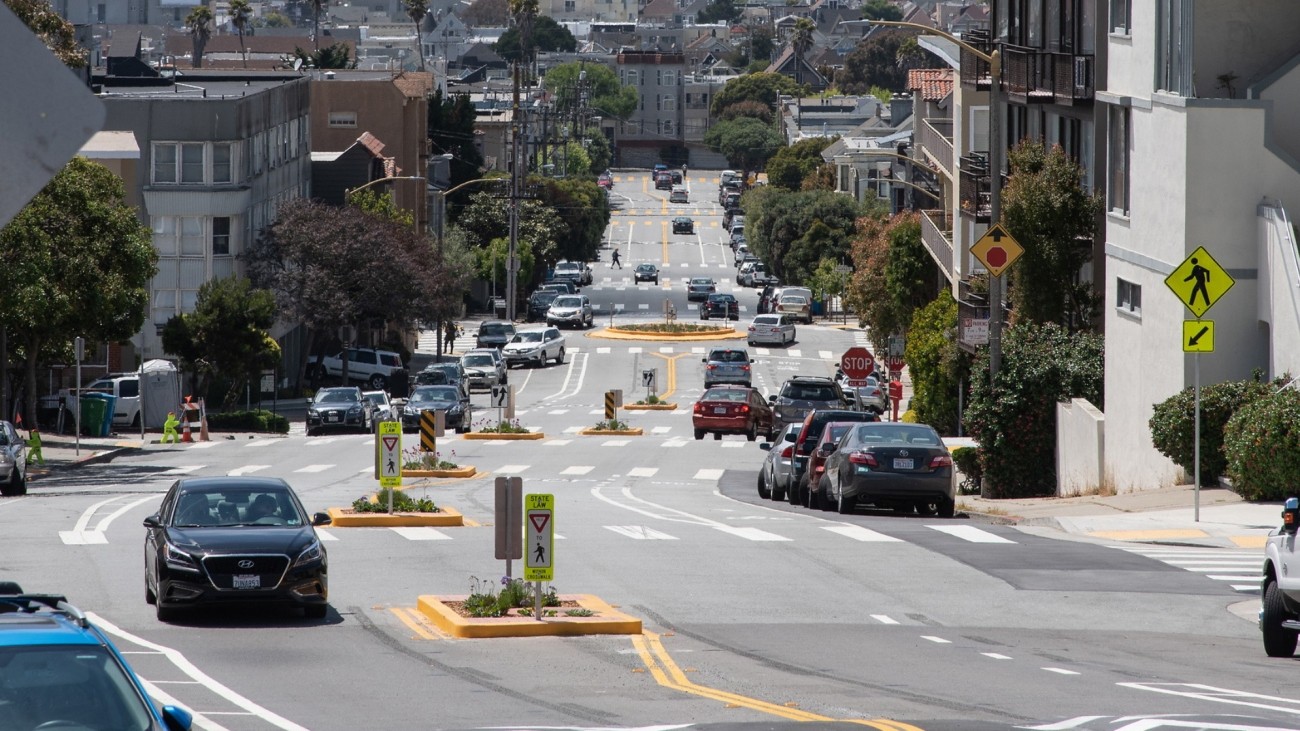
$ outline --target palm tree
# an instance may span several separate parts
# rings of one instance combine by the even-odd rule
[[[405,9],[408,15],[412,20],[415,26],[417,47],[420,55],[420,71],[426,71],[426,66],[422,40],[422,34],[421,27],[423,19],[428,15],[428,0],[404,0]]]
[[[327,4],[327,0],[310,0],[313,11],[313,34],[314,48],[319,51],[319,21],[321,12]]]
[[[195,6],[185,19],[185,25],[189,31],[193,42],[192,61],[192,68],[201,68],[204,49],[211,35],[210,23],[214,19],[211,9],[206,6]]]
[[[813,39],[813,33],[816,27],[812,20],[802,17],[796,20],[791,37],[791,42],[796,58],[796,81],[802,85],[803,79],[804,55],[811,46]]]
[[[248,0],[231,0],[230,4],[231,22],[234,25],[238,32],[244,68],[247,68],[247,55],[243,40],[245,30],[251,18],[252,10]]]
[[[539,13],[539,0],[508,0],[508,5],[511,15],[514,19],[519,32],[521,56],[526,68],[530,67],[534,56],[531,36],[534,22]]]

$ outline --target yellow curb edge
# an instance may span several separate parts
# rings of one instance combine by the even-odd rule
[[[418,597],[418,609],[441,630],[451,636],[461,638],[483,638],[606,635],[610,634],[639,635],[642,631],[642,620],[618,611],[598,597],[584,594],[561,594],[558,599],[576,601],[581,607],[597,613],[595,617],[543,617],[540,621],[533,617],[471,618],[462,617],[446,605],[444,601],[462,601],[465,595],[422,595]]]
[[[540,440],[545,438],[545,434],[541,432],[517,433],[469,432],[461,435],[463,439],[470,440]]]
[[[579,432],[580,435],[603,436],[613,435],[636,436],[640,436],[644,434],[644,430],[640,427],[623,430],[616,430],[589,428],[584,429]]]
[[[401,513],[395,514],[377,513],[345,513],[343,508],[331,507],[326,510],[331,518],[331,527],[458,527],[464,525],[464,516],[453,508],[439,506],[440,513]]]
[[[414,470],[402,470],[402,477],[425,478],[464,478],[473,477],[477,472],[477,468],[471,465],[452,469]]]
[[[668,411],[677,410],[678,404],[674,403],[659,403],[657,404],[625,404],[622,408],[626,410],[661,411]]]

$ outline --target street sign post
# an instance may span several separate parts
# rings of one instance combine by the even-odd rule
[[[400,487],[402,483],[401,464],[401,422],[380,422],[376,445],[380,486],[384,488],[390,488],[388,499],[388,512],[392,514],[392,488]]]
[[[1024,253],[1024,249],[1006,230],[1000,223],[994,223],[970,249],[970,253],[982,263],[992,276],[999,276]]]
[[[530,494],[525,497],[526,518],[525,528],[528,538],[524,557],[525,563],[525,580],[536,582],[534,589],[535,602],[534,617],[540,622],[542,618],[542,590],[541,583],[553,581],[554,573],[554,496],[549,494]]]
[[[509,580],[512,576],[512,561],[522,558],[523,530],[523,498],[521,477],[502,477],[495,478],[495,557],[506,561],[506,576]]]
[[[885,358],[885,363],[891,374],[900,373],[905,365],[904,359],[902,355],[894,355],[892,353]]]
[[[1214,352],[1214,320],[1184,320],[1183,325],[1183,351],[1193,353]]]
[[[870,351],[866,347],[856,346],[847,350],[841,357],[840,366],[841,370],[848,378],[857,380],[864,379],[874,372],[875,360]]]
[[[646,389],[648,395],[657,393],[656,377],[657,373],[656,369],[644,369],[641,374],[642,376],[642,384]]]

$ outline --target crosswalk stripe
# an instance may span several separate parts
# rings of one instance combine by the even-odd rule
[[[567,468],[566,468],[559,473],[562,475],[571,475],[578,476],[587,474],[594,470],[594,466],[572,466]]]
[[[190,465],[186,466],[178,466],[161,472],[160,475],[165,476],[189,474],[204,468],[207,465]]]
[[[549,411],[548,410],[548,414],[553,415],[563,415],[568,413],[569,409],[554,409]]]
[[[1259,577],[1254,575],[1233,575],[1209,574],[1206,576],[1212,580],[1234,582],[1232,581],[1245,582],[1259,579]]]
[[[787,542],[792,539],[755,528],[749,527],[715,526],[717,530],[749,540],[759,542]]]
[[[608,354],[612,351],[610,347],[598,347],[596,350],[597,354]]]
[[[670,354],[674,353],[674,346],[663,346],[658,349],[660,353]]]
[[[668,433],[673,428],[669,426],[656,426],[652,428],[652,434],[659,435]]]
[[[507,474],[523,472],[529,468],[529,465],[515,465],[505,465],[495,470],[499,474]]]
[[[872,614],[871,617],[881,623],[888,625],[896,625],[900,624],[899,622],[886,615],[878,614]]]
[[[723,441],[720,446],[724,448],[743,448],[746,444],[746,442],[736,441]]]
[[[833,355],[831,351],[821,350],[817,352],[819,358],[825,360],[829,360],[833,359]]]
[[[573,440],[563,439],[555,439],[551,440],[544,441],[544,446],[563,446],[569,444]]]
[[[802,357],[802,352],[798,349],[789,349],[785,352],[789,357],[798,358]]]
[[[317,464],[311,465],[293,471],[296,473],[317,473],[325,471],[336,466],[332,464]]]
[[[572,426],[564,429],[563,433],[568,434],[576,434],[580,432],[586,428],[581,426]],[[599,412],[603,414],[603,411]]]
[[[699,469],[692,479],[705,480],[718,480],[722,475],[725,470],[719,469]]]
[[[337,541],[338,537],[326,530],[318,527],[315,530],[317,537],[322,541]]]
[[[766,356],[770,355],[770,350],[766,348],[755,348],[755,355]]]
[[[627,446],[630,442],[630,440],[624,440],[609,440],[602,442],[601,446],[606,447],[622,447]]]
[[[189,449],[203,449],[210,448],[216,446],[220,442],[214,442],[210,441],[208,442],[195,442],[190,445]]]
[[[976,527],[963,525],[929,525],[928,528],[951,535],[957,538],[975,543],[990,543],[1015,544],[1016,542]]]
[[[876,531],[863,527],[855,525],[837,525],[835,526],[823,526],[823,529],[835,533],[863,542],[902,542],[901,539],[880,533]]]
[[[992,659],[1001,660],[1009,660],[1013,658],[999,653],[985,652],[981,653],[981,655],[988,657]]]
[[[241,476],[267,469],[271,466],[269,465],[245,465],[227,472],[227,476]]]
[[[638,467],[630,469],[627,476],[632,477],[653,477],[659,470],[658,468],[648,467]]]
[[[269,439],[255,439],[248,442],[244,445],[247,448],[256,448],[269,446],[279,440]]]
[[[627,349],[628,354],[639,354],[643,351],[642,347],[634,346]]]
[[[390,530],[408,540],[415,541],[444,540],[452,540],[450,536],[434,528],[428,527],[391,527]]]
[[[643,526],[612,526],[606,525],[605,528],[616,533],[638,540],[677,540],[677,537]]]

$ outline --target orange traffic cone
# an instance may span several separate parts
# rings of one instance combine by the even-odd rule
[[[191,443],[194,441],[191,434],[190,424],[188,418],[188,414],[186,414],[186,418],[183,422],[183,428],[181,441],[184,443]]]

